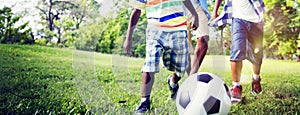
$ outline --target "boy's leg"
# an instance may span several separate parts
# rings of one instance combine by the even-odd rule
[[[203,36],[197,39],[197,44],[195,48],[194,58],[193,65],[191,70],[190,75],[198,72],[198,71],[205,56],[207,52],[208,46],[207,39],[208,41],[209,37],[210,36],[207,35]]]
[[[154,81],[154,77],[155,79],[154,74],[156,73],[152,72],[143,72],[142,75],[142,98],[146,98],[150,97],[151,92]]]
[[[207,17],[200,4],[194,1],[193,4],[198,15],[199,19],[199,25],[196,31],[195,31],[197,39],[197,43],[195,47],[194,55],[194,59],[191,70],[189,74],[190,75],[198,72],[198,71],[205,56],[207,52],[208,47],[209,33],[208,21],[209,21]],[[190,19],[191,15],[189,12],[187,15],[188,19],[189,17],[188,21],[193,21]]]
[[[261,65],[257,65],[253,64],[253,68],[252,81],[252,93],[255,94],[259,94],[262,90],[262,88],[260,82],[261,80],[260,75]]]
[[[249,32],[250,32],[248,40],[251,47],[251,51],[249,51],[249,60],[252,62],[253,66],[252,83],[252,92],[253,94],[257,94],[261,92],[262,90],[260,82],[261,81],[260,74],[262,61],[263,55],[263,24],[262,22],[260,23],[253,23],[251,24],[251,28]]]
[[[169,88],[171,92],[171,98],[174,99],[176,98],[176,95],[179,88],[178,82],[180,81],[181,77],[178,76],[176,72],[173,72],[168,78],[168,82]]]
[[[137,112],[142,113],[143,113],[150,109],[150,96],[154,80],[154,74],[158,72],[159,72],[159,64],[161,52],[162,48],[160,46],[159,39],[161,32],[156,30],[147,29],[146,36],[147,36],[146,41],[146,56],[143,68],[142,69],[143,74],[142,75],[142,89],[141,94],[142,92],[142,98],[140,104],[141,105],[137,108]]]
[[[241,72],[243,64],[243,62],[241,61],[232,61],[230,62],[231,64],[231,69],[232,81],[235,82],[239,82],[240,80]]]
[[[240,79],[242,67],[243,66],[243,62],[241,61],[231,61],[231,69],[232,81],[233,85],[231,87],[232,95],[231,100],[233,103],[237,103],[241,102],[242,92],[242,86],[240,84]]]
[[[151,105],[150,96],[153,85],[155,76],[154,78],[154,74],[156,73],[152,72],[143,72],[142,75],[142,97],[140,102],[140,106],[137,108],[137,112],[142,113],[147,112],[145,111],[150,110],[150,103]]]
[[[257,65],[253,64],[252,66],[253,70],[253,74],[259,75],[260,74],[261,66],[262,65]]]
[[[170,46],[171,50],[172,48],[173,53],[171,53],[171,61],[173,66],[174,64],[174,72],[168,77],[168,81],[169,87],[171,91],[171,98],[175,99],[176,95],[177,92],[179,87],[178,82],[184,75],[188,67],[189,62],[188,58],[189,56],[188,47],[187,32],[184,30],[180,30],[182,31],[168,32],[169,36],[169,39],[167,39],[172,41],[168,42],[170,41],[165,42],[169,44],[166,44],[166,46]]]
[[[232,40],[230,57],[231,64],[230,62],[231,67],[232,81],[231,91],[232,95],[231,100],[233,103],[239,102],[241,101],[242,93],[242,87],[239,82],[240,82],[241,70],[242,70],[243,62],[242,62],[247,56],[247,50],[248,34],[247,32],[248,28],[247,21],[239,19],[234,18],[232,22]]]
[[[173,72],[172,75],[172,79],[171,79],[173,83],[177,84],[180,80],[182,78],[180,77],[175,73],[177,72]]]

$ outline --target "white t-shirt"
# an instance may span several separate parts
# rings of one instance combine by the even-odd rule
[[[232,0],[232,17],[241,19],[252,22],[259,22],[259,18],[257,14],[256,14],[254,9],[252,5],[250,4],[249,0]]]

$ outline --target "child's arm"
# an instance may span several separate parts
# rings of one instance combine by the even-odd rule
[[[215,2],[214,11],[213,9],[212,19],[214,19],[218,17],[218,10],[220,5],[222,1],[223,0],[216,0]]]
[[[137,24],[140,17],[141,12],[142,11],[138,9],[134,9],[131,14],[129,23],[127,32],[126,39],[124,42],[123,48],[124,48],[125,53],[130,54],[128,55],[133,56],[133,53],[131,52],[132,42],[132,35],[135,28]]]
[[[183,3],[188,10],[189,10],[192,15],[193,19],[194,17],[194,22],[192,24],[192,29],[195,30],[196,30],[199,25],[199,24],[198,20],[199,22],[198,15],[190,0],[184,0]]]

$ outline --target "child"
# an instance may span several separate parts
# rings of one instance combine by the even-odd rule
[[[183,9],[185,5],[193,15],[194,20],[193,25],[194,30],[198,25],[198,17],[190,1],[191,0],[136,0],[134,6],[136,6],[131,15],[127,33],[126,39],[123,46],[124,50],[127,54],[132,55],[132,52],[130,51],[132,44],[132,34],[140,16],[141,10],[146,10],[147,21],[148,23],[146,31],[146,56],[143,68],[142,69],[142,98],[140,102],[140,106],[135,110],[139,113],[144,113],[150,109],[150,96],[154,80],[154,74],[159,72],[159,65],[160,57],[163,53],[167,58],[169,55],[169,60],[162,60],[164,61],[168,61],[170,62],[168,66],[172,65],[172,68],[168,68],[173,70],[173,74],[169,76],[168,81],[169,87],[172,93],[171,98],[175,97],[179,87],[177,83],[184,74],[189,63],[187,58],[188,54],[187,29],[187,24]]]
[[[252,93],[257,94],[261,92],[262,90],[260,82],[261,81],[260,74],[261,67],[263,55],[263,20],[264,4],[262,0],[227,0],[226,5],[225,3],[224,9],[220,16],[218,16],[217,12],[221,2],[221,0],[215,0],[215,6],[212,17],[216,19],[209,25],[214,26],[221,26],[228,23],[232,23],[232,35],[230,60],[231,62],[231,72],[232,76],[233,84],[231,88],[232,93],[231,100],[233,103],[237,103],[241,102],[242,92],[242,87],[239,82],[241,74],[242,66],[242,60],[247,59],[252,63],[253,67],[252,82]]]
[[[192,67],[191,68],[191,63],[189,63],[189,66],[187,70],[187,74],[190,75],[198,72],[198,70],[206,54],[208,48],[209,32],[208,22],[211,16],[210,15],[208,11],[207,1],[205,0],[193,0],[192,3],[198,15],[199,19],[199,25],[196,31],[195,30],[197,41],[197,42],[194,53],[194,59]],[[187,12],[187,14],[188,22],[192,22],[192,18],[193,20],[191,13]],[[192,52],[191,47],[189,47],[190,53]],[[189,62],[191,62],[190,55],[189,56]],[[190,39],[191,35],[190,37],[189,35],[189,41]],[[190,33],[189,29],[188,30]],[[190,40],[189,42],[191,42]]]

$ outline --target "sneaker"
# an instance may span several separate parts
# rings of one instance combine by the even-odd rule
[[[260,82],[262,80],[260,78],[256,80],[255,81],[252,77],[252,93],[255,94],[259,94],[262,90]]]
[[[231,86],[231,89],[230,87],[232,95],[231,96],[231,102],[234,103],[240,103],[241,102],[242,92],[242,86],[240,85],[236,86]]]
[[[140,103],[140,105],[136,110],[137,113],[144,113],[149,110],[150,110],[150,105],[151,103],[149,99],[148,99],[145,101]]]
[[[172,76],[171,74],[168,78],[168,82],[169,88],[171,92],[171,97],[172,99],[176,99],[176,95],[179,88],[179,87],[178,83],[174,88],[172,86],[171,88],[170,81],[172,77]]]

